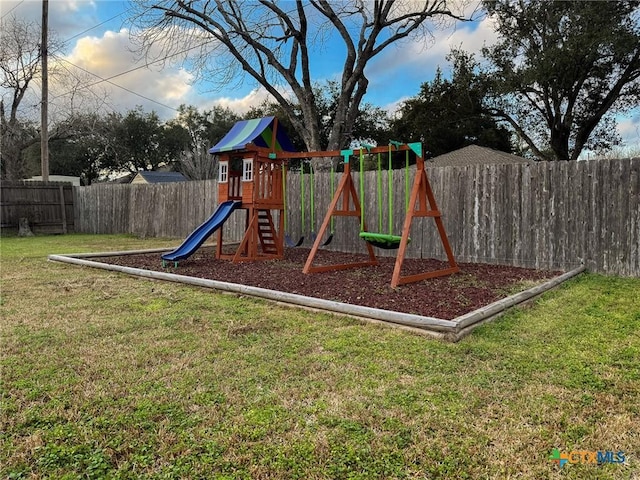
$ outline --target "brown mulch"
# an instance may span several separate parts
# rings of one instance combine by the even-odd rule
[[[302,268],[310,250],[303,248],[285,248],[285,260],[279,260],[233,263],[229,261],[215,259],[213,249],[205,246],[189,258],[180,262],[178,268],[174,268],[173,262],[163,269],[160,254],[141,254],[95,259],[101,262],[150,270],[171,272],[183,275],[265,288],[352,304],[446,319],[451,319],[474,310],[548,279],[557,276],[559,272],[543,271],[509,266],[467,263],[460,264],[461,272],[449,276],[436,278],[391,289],[390,284],[395,258],[380,257],[378,266],[322,273],[302,274]],[[433,259],[406,259],[403,265],[402,275],[440,269],[448,267],[448,263]],[[360,261],[367,258],[360,255],[326,251],[318,252],[314,265]]]

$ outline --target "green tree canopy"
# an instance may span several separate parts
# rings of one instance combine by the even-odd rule
[[[392,122],[392,131],[394,136],[405,141],[424,141],[426,157],[430,158],[473,144],[484,146],[512,153],[511,133],[508,129],[500,125],[488,114],[484,111],[483,102],[485,93],[483,84],[476,72],[478,65],[472,56],[459,51],[449,57],[453,62],[452,79],[446,79],[439,67],[433,81],[423,83],[418,95],[404,102],[399,111],[399,115]]]
[[[100,178],[108,148],[108,124],[105,118],[96,114],[77,117],[72,124],[72,128],[64,138],[56,139],[50,142],[50,170],[52,174],[80,176],[85,184],[90,184]]]
[[[584,149],[605,150],[617,142],[614,115],[626,112],[640,104],[640,1],[591,1],[501,0],[486,0],[484,4],[490,16],[495,19],[500,40],[496,44],[483,49],[483,55],[488,62],[485,74],[487,85],[487,106],[496,118],[510,125],[538,158],[549,160],[575,160]]]
[[[210,147],[221,139],[241,117],[228,108],[217,105],[213,106],[210,110],[199,111],[197,107],[189,105],[181,105],[178,109],[178,113],[175,118],[166,122],[167,126],[179,126],[183,128],[188,137],[189,144],[189,148],[194,148],[200,144]]]
[[[134,174],[140,170],[155,170],[162,166],[171,165],[182,151],[188,148],[188,135],[184,128],[176,124],[164,125],[155,112],[145,113],[140,106],[124,115],[117,113],[110,114],[107,121],[107,149],[104,159],[103,167],[113,171],[128,171]]]

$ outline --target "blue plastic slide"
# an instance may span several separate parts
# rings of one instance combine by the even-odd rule
[[[235,209],[241,206],[242,202],[238,201],[227,201],[220,204],[210,218],[192,232],[178,248],[171,252],[161,255],[163,260],[178,262],[177,261],[188,258],[191,255],[201,246],[208,237],[221,227]]]

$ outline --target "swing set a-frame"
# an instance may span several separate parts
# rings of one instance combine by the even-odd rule
[[[365,148],[334,151],[298,152],[285,152],[269,153],[270,158],[277,159],[343,157],[344,172],[334,194],[303,269],[303,273],[312,273],[341,270],[378,264],[373,246],[398,249],[391,284],[392,288],[405,284],[455,273],[460,270],[455,260],[426,172],[421,143],[404,144],[393,141],[392,145],[395,151],[412,151],[416,156],[416,172],[410,194],[401,235],[397,236],[388,233],[372,232],[368,230],[363,215],[363,208],[351,173],[350,158],[356,155],[362,156]],[[413,221],[421,217],[430,217],[434,219],[449,265],[447,268],[410,275],[402,275],[402,268],[410,239],[409,235]],[[367,261],[326,265],[313,265],[319,249],[322,245],[324,236],[334,217],[355,217],[360,225],[360,237],[366,240]],[[383,146],[366,148],[366,154],[387,153],[391,147]]]

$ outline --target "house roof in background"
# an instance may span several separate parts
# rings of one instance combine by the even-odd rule
[[[148,171],[141,171],[136,174],[142,176],[147,183],[163,183],[178,182],[187,181],[187,179],[182,173],[176,172],[149,171]]]
[[[476,145],[470,145],[460,149],[429,159],[427,164],[431,166],[463,166],[481,164],[527,164],[532,162],[522,157],[493,149]]]
[[[272,148],[273,131],[277,119],[273,116],[257,119],[245,120],[237,122],[225,136],[213,147],[209,151],[210,154],[239,150],[244,150],[247,144],[252,143],[261,147]],[[293,152],[295,150],[285,130],[281,124],[277,123],[275,146],[275,150]]]
[[[49,182],[67,182],[72,184],[75,186],[80,186],[81,182],[80,177],[75,176],[57,175],[49,175]],[[42,176],[34,176],[26,180],[28,181],[42,181]]]

